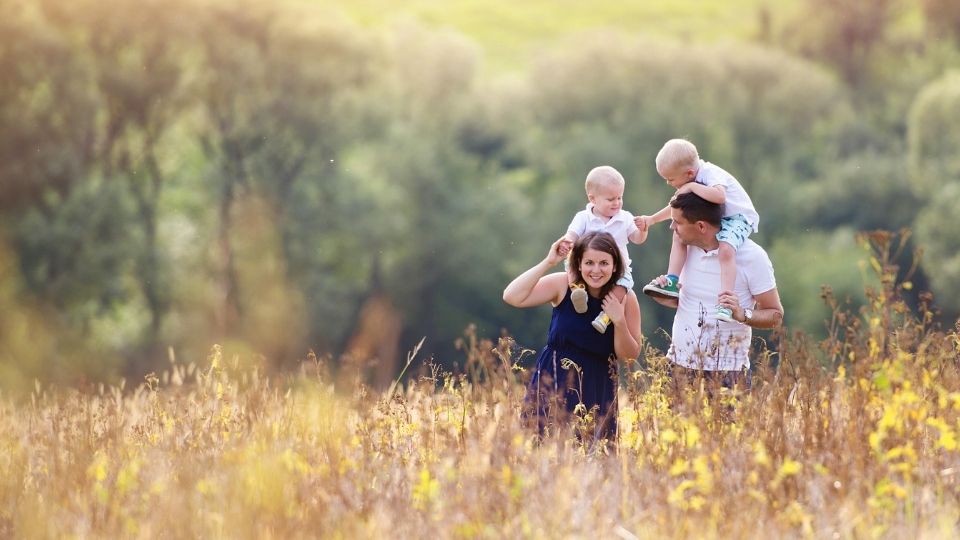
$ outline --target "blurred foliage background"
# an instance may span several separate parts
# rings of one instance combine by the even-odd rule
[[[672,192],[657,175],[652,160],[665,139],[683,135],[697,144],[703,157],[731,171],[750,192],[763,220],[756,238],[774,259],[788,329],[822,337],[829,312],[821,298],[822,284],[855,309],[863,300],[865,254],[853,240],[856,230],[910,228],[922,256],[912,292],[931,291],[942,321],[951,324],[960,312],[960,235],[947,218],[960,204],[960,4],[952,0],[690,0],[685,2],[425,0],[414,1],[0,0],[0,386],[10,389],[32,386],[34,379],[72,384],[145,374],[173,358],[202,359],[213,343],[277,369],[296,365],[313,349],[383,384],[396,374],[405,353],[426,335],[423,353],[450,365],[463,356],[456,343],[465,333],[494,337],[508,330],[523,345],[538,349],[546,333],[548,310],[516,310],[502,304],[501,290],[512,277],[538,260],[585,202],[582,179],[593,165],[612,164],[627,176],[626,208],[639,215],[662,208]],[[631,250],[638,284],[664,271],[670,244],[665,224]],[[672,312],[642,299],[644,334],[662,348]]]

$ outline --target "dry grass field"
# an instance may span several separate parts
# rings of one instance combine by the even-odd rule
[[[710,399],[698,388],[678,395],[668,390],[660,353],[649,349],[643,361],[622,369],[619,441],[593,443],[577,434],[589,429],[589,413],[568,419],[540,438],[520,421],[524,380],[532,358],[507,339],[494,343],[467,335],[461,373],[447,373],[414,357],[403,383],[385,392],[368,389],[346,368],[332,374],[327,361],[310,357],[299,374],[267,376],[224,355],[217,346],[203,365],[177,365],[133,388],[105,387],[84,391],[41,387],[25,398],[0,400],[0,537],[57,538],[955,538],[960,532],[960,364],[960,334],[932,329],[928,312],[909,309],[897,296],[904,284],[894,282],[879,249],[870,260],[884,276],[882,289],[870,291],[871,306],[856,314],[837,310],[829,339],[817,344],[800,335],[780,335],[776,353],[758,353],[752,391],[739,396],[720,393]]]

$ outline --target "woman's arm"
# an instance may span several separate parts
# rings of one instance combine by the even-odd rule
[[[562,260],[563,245],[564,237],[554,242],[545,258],[513,280],[505,289],[503,293],[503,299],[507,304],[517,307],[530,307],[542,305],[548,302],[555,306],[561,302],[569,284],[566,272],[560,272],[544,276],[546,272]]]
[[[635,359],[639,356],[642,341],[641,328],[641,316],[638,299],[635,293],[631,289],[624,298],[623,302],[618,301],[611,292],[603,302],[603,308],[609,317],[614,326],[614,347],[617,358],[622,360],[629,359]]]

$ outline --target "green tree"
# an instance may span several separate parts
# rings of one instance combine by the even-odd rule
[[[510,175],[502,173],[499,152],[510,145],[504,141],[504,130],[486,114],[497,107],[496,90],[485,87],[478,81],[476,46],[459,36],[410,24],[394,27],[387,48],[388,68],[383,74],[378,100],[388,122],[380,135],[361,147],[346,165],[358,179],[350,190],[375,206],[359,215],[367,220],[366,225],[344,222],[339,228],[358,226],[365,249],[346,251],[361,259],[360,267],[372,277],[362,297],[386,293],[403,316],[403,341],[407,347],[428,336],[423,354],[437,353],[445,361],[454,355],[453,342],[470,323],[477,323],[484,334],[499,331],[504,311],[500,295],[507,280],[505,255],[513,252],[512,239],[526,236],[524,222],[534,220],[522,212],[523,204]]]
[[[0,3],[0,95],[0,211],[6,216],[17,216],[19,210],[36,206],[41,208],[46,205],[45,196],[52,191],[63,197],[85,176],[92,166],[93,150],[89,135],[89,127],[94,121],[98,105],[91,87],[91,73],[72,50],[72,45],[65,36],[36,16],[23,4],[5,1]]]
[[[960,44],[960,3],[950,0],[921,0],[921,3],[925,17],[926,23],[933,34],[945,36],[952,38],[958,44]]]
[[[917,241],[923,249],[923,267],[929,278],[938,303],[953,315],[957,314],[955,299],[960,297],[960,237],[953,228],[944,225],[960,203],[960,183],[952,182],[940,186],[935,196],[918,217],[915,225]]]
[[[846,83],[858,90],[870,81],[871,70],[875,68],[879,53],[884,46],[890,26],[895,19],[901,6],[901,0],[805,0],[803,9],[790,30],[796,33],[787,40],[800,40],[796,46],[801,53],[834,67]]]
[[[137,4],[121,1],[63,3],[41,0],[39,6],[45,22],[67,40],[71,53],[86,70],[88,90],[96,101],[98,113],[85,125],[91,170],[80,180],[122,183],[136,210],[127,216],[133,226],[120,225],[130,255],[136,263],[133,273],[149,316],[142,342],[149,345],[157,341],[163,319],[170,307],[167,260],[158,241],[158,227],[162,189],[172,171],[165,164],[170,162],[165,153],[170,151],[168,135],[188,105],[187,95],[182,90],[186,56],[184,47],[194,30],[192,17],[193,3],[146,2]]]
[[[960,72],[952,71],[925,86],[917,96],[909,112],[907,139],[912,185],[919,196],[925,199],[937,198],[945,182],[960,181],[960,97]]]
[[[855,239],[855,231],[850,227],[840,227],[830,232],[816,231],[777,238],[768,250],[776,272],[777,285],[785,310],[785,325],[792,330],[802,330],[814,336],[825,337],[828,324],[833,314],[823,294],[826,287],[843,309],[853,311],[865,302],[864,287],[868,285],[876,287],[878,283],[875,276],[863,266],[866,255],[858,249]]]
[[[865,153],[851,156],[824,169],[824,178],[809,182],[785,194],[787,204],[793,209],[804,230],[816,229],[831,231],[843,226],[849,226],[861,231],[880,229],[893,231],[912,226],[924,199],[916,196],[913,191],[903,156]]]
[[[370,47],[351,25],[326,23],[316,12],[301,13],[249,1],[239,10],[233,5],[213,5],[204,15],[209,31],[201,38],[202,64],[199,87],[204,122],[201,135],[202,147],[212,169],[210,188],[216,208],[218,258],[216,274],[225,300],[219,309],[220,331],[229,334],[239,331],[246,308],[237,268],[237,238],[233,231],[238,199],[253,194],[267,201],[281,235],[284,263],[290,263],[302,235],[315,236],[318,230],[304,230],[290,210],[305,200],[314,201],[312,212],[333,213],[337,197],[335,189],[342,150],[350,141],[356,122],[355,101],[370,77],[372,54]],[[320,192],[320,197],[309,197],[304,191]]]

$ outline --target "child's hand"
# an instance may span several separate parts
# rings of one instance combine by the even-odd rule
[[[552,243],[547,255],[547,261],[550,266],[554,265],[565,259],[570,249],[569,244],[569,240],[563,237],[562,237]]]
[[[573,246],[574,242],[565,237],[564,237],[559,240],[558,247],[558,252],[562,257],[566,257],[569,253]]]
[[[652,225],[654,224],[652,216],[644,215],[636,216],[634,219],[635,226],[642,232],[647,232]]]

